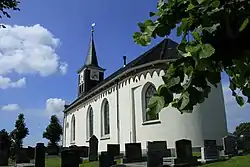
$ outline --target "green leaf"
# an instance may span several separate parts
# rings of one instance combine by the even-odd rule
[[[211,44],[205,44],[201,45],[201,51],[199,53],[199,57],[200,59],[207,58],[211,56],[215,53],[215,49],[213,48]]]
[[[182,110],[188,105],[190,100],[189,97],[190,96],[188,92],[186,92],[182,94],[181,99],[181,105],[179,109]]]
[[[164,97],[165,105],[165,107],[169,105],[168,104],[172,102],[173,100],[173,93],[168,89],[166,85],[161,85],[158,89],[157,91],[159,95],[160,96]]]
[[[196,45],[187,45],[185,48],[186,52],[190,52],[191,54],[195,54],[200,50],[202,45],[198,44]]]
[[[247,17],[242,24],[239,30],[240,32],[244,30],[248,24],[249,23],[249,19]]]
[[[185,11],[187,12],[195,8],[195,6],[191,3],[190,3]]]
[[[147,107],[150,108],[152,108],[157,105],[158,100],[159,96],[152,96],[150,99]]]
[[[218,0],[214,0],[211,4],[212,7],[214,8],[218,8],[220,4],[220,1]]]
[[[234,96],[236,97],[236,100],[239,105],[242,106],[244,105],[244,98],[238,95]]]
[[[163,80],[168,88],[172,87],[180,83],[180,77],[178,77],[172,78],[167,80],[166,77],[163,77]]]
[[[154,12],[150,12],[149,15],[151,17],[155,16],[155,13]]]
[[[162,108],[163,109],[165,105],[165,102],[164,97],[160,96],[154,96],[150,98],[149,102],[148,107],[150,110],[149,112],[156,114],[160,112]]]
[[[201,4],[205,2],[206,1],[208,0],[197,0],[198,3]]]
[[[217,30],[217,29],[220,25],[220,23],[216,23],[218,24],[214,24],[213,26],[209,27],[204,27],[203,29],[211,34]]]
[[[163,0],[158,0],[157,7],[157,9],[159,9],[163,7],[165,3],[165,1]]]
[[[192,35],[195,40],[199,42],[201,41],[200,35],[196,32],[192,32]]]

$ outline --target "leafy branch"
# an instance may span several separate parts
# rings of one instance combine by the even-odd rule
[[[163,37],[167,36],[171,33],[173,29],[177,28],[177,36],[181,37],[181,41],[177,48],[179,55],[177,61],[170,62],[163,78],[164,84],[160,86],[155,96],[151,98],[148,106],[150,111],[157,114],[162,108],[170,105],[178,109],[181,113],[186,112],[192,112],[194,107],[198,104],[203,103],[211,91],[211,87],[217,87],[221,80],[221,72],[225,72],[229,76],[230,88],[238,104],[242,107],[245,103],[244,99],[240,94],[245,95],[250,103],[250,82],[249,46],[247,42],[250,35],[250,28],[249,24],[250,14],[250,1],[246,0],[236,0],[232,1],[226,0],[169,0],[166,2],[163,0],[159,0],[157,4],[157,12],[150,12],[151,19],[147,20],[143,23],[138,23],[140,31],[134,33],[133,37],[135,42],[143,46],[149,45],[152,38]]]

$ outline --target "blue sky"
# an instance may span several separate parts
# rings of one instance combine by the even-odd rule
[[[156,5],[156,1],[152,0],[145,1],[141,0],[134,1],[100,0],[87,0],[83,1],[79,0],[64,1],[58,0],[40,0],[36,1],[32,0],[25,0],[20,5],[21,12],[11,12],[12,19],[2,19],[3,23],[10,26],[5,30],[0,30],[0,47],[1,51],[0,60],[0,105],[1,109],[0,124],[0,129],[12,130],[17,116],[22,111],[25,115],[27,125],[30,130],[30,134],[24,141],[24,145],[34,145],[36,142],[45,141],[42,137],[42,132],[48,124],[50,114],[56,114],[60,115],[64,102],[68,103],[75,99],[77,94],[77,78],[76,71],[84,62],[87,52],[90,35],[90,27],[93,22],[96,22],[95,33],[95,41],[99,63],[102,67],[107,69],[106,76],[122,66],[122,56],[126,55],[129,62],[161,40],[156,39],[150,47],[144,47],[134,44],[132,37],[133,32],[138,30],[137,23],[148,18],[148,12],[155,11]],[[227,88],[227,81],[224,76],[223,82],[229,130],[232,131],[236,125],[243,121],[249,121],[248,104],[243,108],[239,108],[231,97]],[[178,41],[174,33],[169,38]]]

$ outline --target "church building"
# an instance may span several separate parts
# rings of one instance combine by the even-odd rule
[[[164,83],[162,77],[166,68],[166,62],[173,60],[177,58],[177,53],[176,49],[177,43],[167,38],[163,40],[158,44],[129,63],[126,63],[126,57],[124,57],[124,66],[116,71],[108,77],[104,78],[105,69],[99,66],[93,35],[93,28],[88,51],[84,65],[78,71],[78,96],[70,105],[65,105],[63,125],[63,147],[68,147],[71,145],[84,146],[88,146],[90,137],[94,134],[98,139],[99,143],[98,152],[107,150],[107,144],[120,144],[120,150],[125,152],[125,143],[141,143],[143,151],[146,151],[148,141],[167,141],[168,148],[175,148],[175,140],[184,139],[188,139],[192,141],[193,147],[204,147],[204,139],[211,140],[216,140],[218,145],[222,145],[222,138],[228,134],[222,86],[220,83],[217,88],[213,88],[205,102],[195,107],[193,113],[186,113],[182,114],[174,108],[170,107],[165,108],[153,119],[149,117],[146,111],[148,102],[159,86]]]

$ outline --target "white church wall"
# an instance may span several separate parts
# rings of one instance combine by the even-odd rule
[[[142,110],[144,107],[142,101],[143,100],[142,96],[143,88],[149,83],[154,84],[156,88],[161,85],[163,81],[155,71],[152,77],[148,73],[145,80],[142,76],[138,82],[130,82],[130,84],[121,88],[120,92],[120,96],[123,97],[125,104],[120,103],[120,111],[121,115],[120,119],[121,133],[121,150],[125,150],[124,144],[127,143],[132,142],[133,134],[132,119],[131,119],[133,111],[132,94],[134,94],[134,105],[136,124],[136,128],[135,132],[136,138],[136,142],[142,142],[142,148],[146,150],[146,145],[147,141],[160,140],[167,140],[168,144],[168,147],[173,148],[175,147],[175,141],[183,138],[188,139],[192,141],[193,147],[198,147],[203,146],[204,139],[216,139],[218,144],[220,144],[221,138],[225,135],[227,130],[225,120],[226,119],[223,98],[220,87],[217,89],[213,89],[211,94],[208,100],[203,104],[199,106],[194,109],[193,113],[188,113],[180,114],[180,112],[175,109],[171,107],[164,108],[160,113],[160,121],[151,121],[143,124],[143,117]],[[217,114],[212,113],[210,110],[211,106],[217,106],[216,108]],[[161,71],[160,76],[164,75],[164,71]],[[213,126],[211,126],[211,121],[213,122]],[[212,118],[216,115],[216,119]],[[150,122],[153,124],[148,124]]]
[[[184,138],[192,140],[193,147],[199,147],[203,145],[203,139],[216,139],[218,144],[220,144],[221,138],[227,133],[225,111],[221,84],[219,88],[213,90],[206,102],[196,108],[192,113],[180,114],[180,112],[173,108],[169,107],[165,108],[160,112],[159,121],[154,121],[143,123],[143,115],[142,111],[144,107],[143,98],[143,92],[148,83],[152,83],[157,89],[163,82],[161,76],[165,74],[162,70],[159,77],[155,71],[151,77],[151,75],[147,73],[146,77],[142,75],[133,79],[125,80],[119,83],[120,87],[118,91],[119,95],[119,128],[120,126],[119,141],[117,134],[117,94],[116,89],[109,94],[107,91],[99,98],[95,102],[94,100],[88,105],[83,106],[83,103],[77,111],[73,109],[76,119],[76,137],[75,144],[81,146],[83,145],[88,146],[86,135],[87,133],[87,111],[90,104],[93,108],[94,118],[94,133],[99,140],[99,151],[103,151],[107,149],[107,144],[111,144],[120,142],[121,146],[121,151],[125,151],[125,143],[136,142],[142,142],[142,149],[146,149],[146,142],[156,140],[166,140],[169,148],[175,148],[175,141]],[[110,108],[109,117],[110,115],[110,138],[101,139],[101,113],[102,103],[105,98],[108,100]],[[69,127],[67,129],[65,146],[69,146],[74,143],[70,143],[70,128],[71,126],[70,121],[73,114],[69,112],[66,118],[69,123]],[[132,121],[134,117],[136,121]]]
[[[213,88],[214,92],[213,90],[210,95],[209,93],[209,97],[200,107],[200,112],[202,112],[202,117],[203,135],[204,139],[211,140],[209,139],[216,140],[218,145],[222,146],[222,138],[228,135],[227,125],[226,114],[224,104],[224,100],[222,87],[221,83],[220,83],[217,88]]]
[[[107,91],[102,94],[102,97],[97,99],[96,101],[94,100],[90,103],[88,105],[84,105],[78,106],[79,107],[71,110],[74,112],[69,112],[65,119],[69,122],[69,126],[66,130],[66,140],[64,145],[67,147],[71,145],[86,146],[90,145],[89,144],[87,135],[88,131],[87,129],[88,127],[87,122],[88,118],[87,117],[89,108],[92,107],[93,111],[93,120],[94,124],[93,129],[93,134],[98,138],[99,142],[99,150],[102,151],[106,150],[108,142],[109,143],[117,143],[117,136],[116,115],[116,94],[117,93],[113,92],[109,94]],[[107,100],[109,104],[110,127],[110,135],[102,136],[101,133],[101,114],[102,104],[104,100]],[[71,130],[72,126],[71,125],[71,121],[73,114],[75,115],[76,127],[76,132],[75,141],[72,142],[71,139],[72,132]]]

